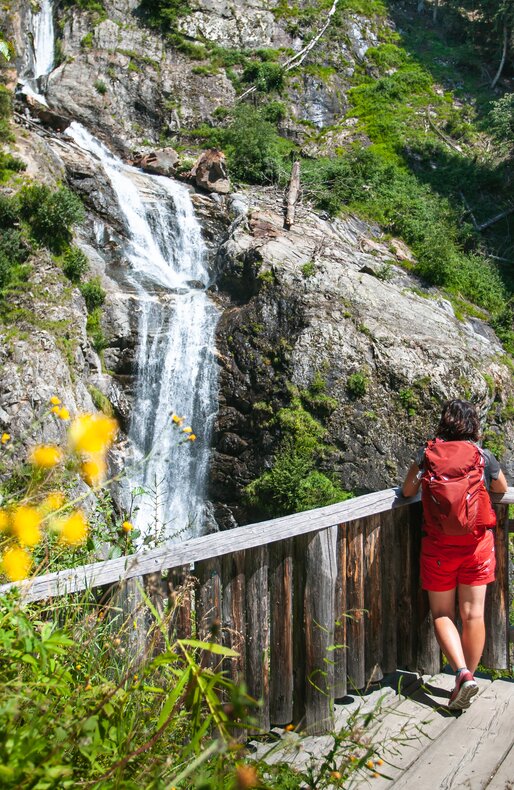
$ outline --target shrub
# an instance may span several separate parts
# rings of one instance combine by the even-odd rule
[[[105,300],[106,294],[102,286],[99,278],[95,277],[80,286],[80,290],[84,298],[88,312],[92,312],[103,304]]]
[[[187,0],[142,0],[140,7],[145,21],[148,26],[155,28],[164,33],[173,33],[177,31],[177,24],[180,18],[185,15],[191,10]]]
[[[63,265],[63,272],[72,282],[76,283],[80,282],[82,276],[88,271],[89,267],[88,259],[82,250],[75,246],[71,246],[64,254]]]
[[[510,146],[514,145],[514,93],[507,93],[498,100],[493,102],[490,114],[491,128],[494,133],[500,142],[506,143]]]
[[[21,216],[29,222],[34,239],[54,252],[59,253],[68,245],[71,239],[71,229],[73,225],[82,221],[84,217],[84,208],[78,197],[64,186],[54,191],[44,184],[33,184],[23,188],[18,195]]]
[[[284,168],[285,148],[290,150],[292,146],[280,138],[274,125],[264,117],[263,112],[247,104],[242,104],[234,111],[231,123],[226,128],[205,130],[211,141],[226,151],[230,168],[236,178],[249,183],[267,183],[276,181]]]
[[[267,62],[258,62],[254,61],[247,65],[243,72],[243,81],[249,83],[253,83],[258,91],[265,93],[276,91],[280,92],[283,86],[284,78],[284,72],[282,67],[279,63]]]
[[[348,377],[347,382],[347,392],[351,398],[359,398],[364,396],[367,390],[368,382],[366,375],[362,372],[355,372]]]

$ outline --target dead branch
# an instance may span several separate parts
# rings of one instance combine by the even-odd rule
[[[296,160],[293,164],[289,183],[287,193],[286,212],[284,224],[284,228],[288,230],[291,228],[295,220],[295,210],[300,190],[300,162]]]
[[[337,8],[339,0],[334,0],[333,4],[326,19],[325,23],[313,39],[301,50],[285,62],[282,67],[285,72],[287,72],[301,65],[307,55],[314,47],[329,27],[331,20]],[[238,102],[256,91],[256,86],[253,85],[240,95],[237,100]]]
[[[514,213],[514,206],[512,206],[483,223],[477,226],[477,231],[482,231],[488,228],[497,223],[508,216]]]

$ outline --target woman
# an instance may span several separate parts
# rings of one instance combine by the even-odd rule
[[[485,641],[484,608],[487,584],[495,580],[494,529],[495,518],[487,492],[505,493],[508,484],[498,462],[490,451],[477,449],[480,425],[476,408],[469,402],[454,400],[445,404],[434,440],[421,449],[407,474],[401,491],[406,498],[415,495],[422,484],[424,523],[420,566],[422,587],[427,590],[437,641],[456,675],[455,687],[450,697],[449,709],[463,709],[469,707],[472,698],[479,690],[473,674],[481,658]],[[462,498],[461,517],[447,514],[438,516],[438,510],[444,510],[439,493],[429,487],[433,484],[448,489],[463,484],[451,477],[456,469],[466,472],[459,481],[476,476],[476,497],[473,493],[474,510],[466,504],[471,495]],[[455,625],[455,607],[457,590],[462,628],[461,637]],[[449,475],[436,475],[446,468]]]

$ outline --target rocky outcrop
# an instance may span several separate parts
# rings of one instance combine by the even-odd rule
[[[147,172],[165,176],[172,177],[176,174],[179,155],[173,148],[168,147],[149,153],[136,155],[133,160],[133,165]]]
[[[228,194],[230,191],[230,182],[228,176],[225,156],[223,152],[216,149],[209,149],[200,155],[191,170],[190,177],[197,186],[209,192],[215,192],[219,194]]]
[[[215,432],[211,494],[217,502],[218,519],[226,526],[249,519],[249,511],[242,506],[243,488],[272,463],[281,435],[273,416],[290,403],[290,385],[304,391],[321,377],[328,397],[336,400],[337,407],[321,415],[332,450],[328,466],[344,488],[357,491],[376,490],[400,482],[416,449],[434,429],[443,400],[466,395],[479,404],[482,415],[501,434],[508,449],[514,448],[514,430],[502,415],[514,391],[509,368],[501,362],[502,349],[493,332],[483,322],[457,320],[450,303],[396,265],[407,254],[400,245],[395,256],[387,244],[375,241],[380,231],[352,218],[327,222],[302,207],[292,231],[283,230],[282,204],[270,193],[252,191],[253,208],[240,216],[220,251],[221,287],[230,301],[217,330],[220,353],[220,409]]]

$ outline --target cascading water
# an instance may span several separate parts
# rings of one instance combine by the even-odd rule
[[[90,152],[100,163],[111,183],[126,221],[127,239],[124,254],[130,265],[128,278],[137,295],[140,308],[139,329],[138,372],[130,436],[136,450],[136,471],[130,474],[130,485],[147,490],[137,501],[139,509],[134,519],[144,535],[155,531],[168,538],[185,530],[188,535],[201,533],[205,520],[205,487],[208,468],[210,434],[216,410],[217,379],[214,355],[214,335],[219,314],[204,290],[209,283],[204,244],[187,187],[166,178],[144,174],[122,163],[75,121],[66,132],[82,149]],[[171,422],[172,412],[186,419],[200,438],[195,442],[187,440],[188,434]]]
[[[23,92],[34,97],[41,103],[46,104],[46,100],[40,92],[39,80],[51,72],[54,66],[54,38],[53,5],[52,0],[40,0],[38,10],[29,9],[27,17],[27,28],[26,33],[28,44],[25,51],[25,61],[23,65],[20,80]]]

